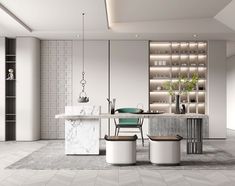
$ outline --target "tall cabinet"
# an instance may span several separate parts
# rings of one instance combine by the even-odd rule
[[[13,140],[22,141],[30,141],[40,139],[40,41],[35,38],[20,37],[18,38],[0,38],[0,106],[0,140],[3,141]]]

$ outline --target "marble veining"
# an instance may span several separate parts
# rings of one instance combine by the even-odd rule
[[[89,119],[85,119],[69,120],[70,119],[65,120],[65,154],[99,154],[99,145],[100,121],[98,118],[92,119],[93,118]],[[88,115],[96,116],[100,114],[100,107],[96,106],[91,106],[85,105],[87,106],[67,106],[65,109],[65,113],[71,115],[77,115],[77,114],[85,116]]]

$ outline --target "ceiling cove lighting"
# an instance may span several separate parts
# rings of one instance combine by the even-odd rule
[[[111,9],[112,4],[111,6],[111,0],[104,0],[105,7],[106,17],[107,25],[108,29],[110,29],[112,25],[112,21],[113,15]]]
[[[6,13],[17,22],[27,30],[30,32],[34,31],[28,26],[14,14],[4,6],[0,3],[0,9],[1,9]]]
[[[89,102],[89,97],[87,97],[87,95],[85,91],[86,80],[85,79],[85,67],[84,63],[85,65],[84,60],[84,19],[85,13],[82,13],[82,78],[80,82],[81,86],[82,86],[82,90],[79,95],[78,102],[81,103],[85,103]]]

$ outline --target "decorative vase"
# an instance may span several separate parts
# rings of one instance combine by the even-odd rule
[[[110,107],[111,105],[110,111],[111,109],[111,114],[114,114],[115,112],[115,105],[116,99],[114,97],[113,102],[112,100]]]
[[[176,105],[175,114],[180,114],[180,95],[176,95],[175,97],[176,101]]]

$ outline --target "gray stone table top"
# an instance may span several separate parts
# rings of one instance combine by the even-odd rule
[[[118,118],[150,118],[154,117],[167,118],[208,118],[208,115],[202,114],[188,113],[190,114],[170,114],[166,113],[164,114],[150,113],[152,114],[146,113],[137,114],[125,113],[110,114],[108,113],[102,113],[99,115],[75,115],[61,114],[55,115],[55,118],[58,119],[74,120],[85,119],[99,119]]]

